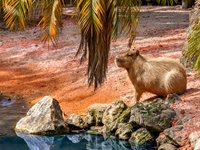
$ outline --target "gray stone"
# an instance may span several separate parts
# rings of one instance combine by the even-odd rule
[[[183,146],[185,141],[185,139],[181,136],[179,134],[180,131],[183,130],[183,126],[181,125],[177,126],[176,126],[169,128],[165,130],[164,131],[164,135],[165,133],[166,137],[172,141],[173,141],[173,144],[177,146]]]
[[[139,145],[142,145],[149,142],[153,142],[154,139],[153,138],[149,131],[145,128],[141,128],[132,133],[130,140],[129,138],[129,143],[132,145],[137,145],[135,146]]]
[[[88,111],[89,115],[87,115],[87,120],[86,120],[89,125],[95,123],[94,125],[98,126],[103,125],[102,122],[103,114],[107,108],[108,108],[109,104],[93,104],[88,107]]]
[[[63,118],[63,114],[61,109],[57,100],[52,98],[48,96],[45,96],[45,97],[33,106],[27,113],[27,115],[19,120],[16,125],[15,130],[19,132],[24,132],[32,134],[54,134],[67,132],[70,130],[69,129],[66,125]]]
[[[160,150],[177,150],[177,146],[176,148],[174,145],[167,143],[166,143],[162,145],[157,149]]]
[[[175,93],[173,94],[168,94],[165,100],[165,102],[170,103],[168,104],[173,103],[174,103],[178,101],[181,101],[180,97],[176,94]]]
[[[190,116],[185,116],[181,118],[176,122],[176,125],[182,125],[188,121],[193,117]]]
[[[126,108],[128,109],[125,109],[119,117],[119,123],[127,123],[129,121],[131,113],[131,109],[130,108]]]
[[[161,132],[166,129],[170,127],[171,127],[172,123],[173,120],[176,115],[176,112],[171,108],[170,108],[169,104],[166,104],[162,99],[158,98],[151,101],[140,103],[135,104],[131,109],[131,114],[130,121],[128,121],[134,125],[135,124],[146,128],[151,132]]]
[[[122,101],[120,100],[118,101],[117,101],[110,105],[105,111],[103,115],[102,121],[104,125],[105,130],[103,131],[107,132],[111,132],[117,129],[117,126],[119,122],[121,114],[123,114],[123,110],[124,111],[128,108],[126,104]]]
[[[72,129],[82,129],[86,128],[86,127],[85,123],[81,117],[75,114],[71,114],[66,120],[66,124],[68,124],[68,126]]]
[[[167,137],[164,133],[160,133],[160,135],[158,136],[156,140],[157,146],[158,147],[162,145],[167,143],[170,144],[177,146],[180,146],[177,144],[172,140]]]
[[[133,128],[131,124],[129,123],[119,123],[118,125],[118,129],[117,129],[115,134],[119,139],[124,140],[128,140],[130,138],[133,131]]]
[[[92,116],[89,114],[87,114],[84,119],[85,124],[89,127],[97,124],[96,123],[94,116]]]

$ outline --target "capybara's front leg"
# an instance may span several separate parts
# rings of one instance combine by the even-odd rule
[[[140,98],[142,94],[142,92],[141,91],[137,91],[136,89],[134,97],[131,103],[131,107],[132,106],[139,102]]]
[[[138,90],[136,90],[135,93],[135,99],[136,103],[138,103],[141,97],[142,93],[142,91]]]

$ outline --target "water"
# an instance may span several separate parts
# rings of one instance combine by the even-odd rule
[[[115,139],[110,139],[104,140],[102,136],[98,135],[84,134],[85,133],[73,134],[62,135],[52,136],[48,136],[28,135],[19,133],[18,132],[16,136],[0,136],[0,150],[52,150],[154,150],[149,146],[151,145],[145,145],[138,147],[131,147],[131,146],[128,142]]]
[[[28,108],[24,102],[25,101],[14,99],[16,98],[11,99],[8,97],[1,95],[0,96],[0,135],[15,135],[14,128],[17,122],[20,118],[24,117],[26,113],[28,110]],[[1,146],[0,149],[1,150]]]

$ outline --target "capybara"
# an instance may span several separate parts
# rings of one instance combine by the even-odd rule
[[[187,81],[186,76],[186,72],[183,66],[178,62],[172,59],[166,58],[145,59],[139,52],[138,50],[129,50],[129,51],[121,55],[116,57],[116,62],[118,67],[121,67],[126,69],[128,73],[128,75],[131,81],[135,88],[135,102],[137,103],[140,99],[141,96],[143,92],[149,92],[155,94],[159,96],[164,97],[171,93],[182,94],[186,91],[186,87]]]

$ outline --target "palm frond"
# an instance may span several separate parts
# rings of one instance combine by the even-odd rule
[[[108,56],[110,49],[111,40],[113,35],[116,37],[120,33],[125,30],[131,35],[135,32],[137,19],[136,17],[139,10],[138,7],[139,3],[134,0],[106,0],[108,1],[102,0],[77,0],[76,3],[79,14],[78,15],[79,23],[81,31],[81,40],[79,48],[78,53],[83,51],[82,60],[84,60],[88,53],[88,81],[89,85],[94,84],[95,89],[96,88],[103,83],[106,78],[106,74],[108,61]]]
[[[129,37],[129,39],[128,46],[131,47],[134,39],[135,39],[136,35],[136,30],[138,23],[138,16],[137,18],[140,9],[141,1],[132,1],[134,0],[126,1],[122,0],[122,3],[120,5],[121,9],[121,13],[120,22],[122,22],[122,25],[121,32],[126,32]]]
[[[61,26],[62,26],[62,0],[41,0],[41,4],[43,11],[43,16],[39,23],[39,24],[41,27],[43,33],[42,34],[42,41],[46,43],[47,42],[51,41],[55,46],[57,42],[58,32],[58,27]]]
[[[187,46],[188,50],[186,51],[186,55],[184,55],[188,58],[189,57],[196,58],[194,65],[195,68],[199,70],[200,73],[200,20],[198,20],[192,28],[190,33],[187,39]]]
[[[84,54],[83,57],[86,57],[87,51],[89,51],[88,72],[88,82],[90,86],[95,80],[95,86],[96,88],[99,83],[103,82],[103,80],[105,76],[105,71],[101,70],[106,67],[101,65],[104,65],[104,59],[100,59],[103,57],[107,58],[105,51],[106,42],[107,42],[105,38],[106,34],[104,36],[105,30],[105,22],[106,16],[105,14],[106,10],[106,6],[104,2],[104,0],[80,0],[78,1],[77,2],[77,7],[79,10],[79,24],[81,29],[82,37],[81,35],[82,42],[80,43],[80,47],[78,51],[83,50],[84,50]],[[100,72],[102,76],[97,76]]]
[[[33,1],[31,0],[2,0],[2,5],[3,9],[5,16],[4,14],[4,19],[6,22],[7,28],[8,26],[11,30],[15,28],[13,27],[19,27],[21,29],[25,29],[26,25],[26,20],[30,11]]]

